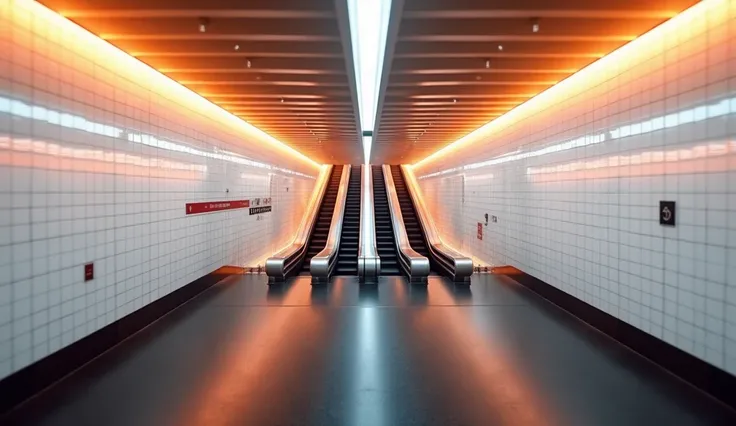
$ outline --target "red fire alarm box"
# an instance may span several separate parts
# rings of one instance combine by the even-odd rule
[[[483,224],[480,222],[478,222],[477,225],[477,238],[478,240],[482,240],[483,238]]]
[[[84,265],[84,274],[85,282],[89,281],[94,279],[94,268],[93,263],[89,263],[89,264]]]

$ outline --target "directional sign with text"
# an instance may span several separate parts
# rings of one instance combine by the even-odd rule
[[[249,200],[235,200],[233,201],[219,201],[196,203],[187,203],[185,207],[187,215],[194,214],[208,213],[212,212],[235,209],[247,208],[251,205]]]

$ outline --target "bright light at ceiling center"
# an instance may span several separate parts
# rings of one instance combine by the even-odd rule
[[[375,125],[379,86],[382,73],[391,5],[391,0],[348,0],[348,6],[352,46],[355,69],[361,128],[364,132],[373,131]],[[372,137],[363,137],[364,152],[366,165],[369,163]]]

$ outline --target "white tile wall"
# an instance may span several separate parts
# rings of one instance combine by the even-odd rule
[[[531,101],[437,155],[413,167],[445,241],[494,266],[510,264],[720,368],[736,374],[736,0],[708,0]],[[659,225],[659,200],[677,201],[677,226],[673,228]],[[484,213],[498,217],[498,223],[489,222],[482,240],[477,239],[477,222],[485,222]]]
[[[97,39],[28,0],[0,0],[0,225],[0,378],[73,342],[223,265],[255,265],[290,241],[298,225],[320,169],[313,162],[271,142],[263,135]],[[250,217],[247,210],[236,210],[185,217],[185,202],[251,199],[257,197],[272,197],[273,213]],[[95,280],[84,283],[83,264],[94,261]]]

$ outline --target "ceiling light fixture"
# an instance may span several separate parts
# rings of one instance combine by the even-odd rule
[[[210,22],[208,18],[200,18],[199,21],[199,26],[198,28],[200,33],[205,33]]]
[[[486,69],[490,69],[490,60],[488,59],[486,59],[485,63],[485,67]]]
[[[503,51],[503,47],[502,45],[498,45],[498,49],[499,51]]]
[[[249,70],[252,66],[252,63],[250,59],[247,59],[246,62],[246,66]]]
[[[539,21],[539,19],[537,18],[533,18],[532,21],[532,32],[534,33],[538,33],[540,28]]]
[[[382,73],[391,5],[391,0],[348,0],[348,8],[354,66],[355,70],[361,129],[364,135],[362,139],[363,143],[365,164],[369,164],[372,141],[372,132],[375,125],[379,86]]]
[[[234,50],[236,50],[236,51],[240,49],[240,46],[237,44],[234,45]]]

